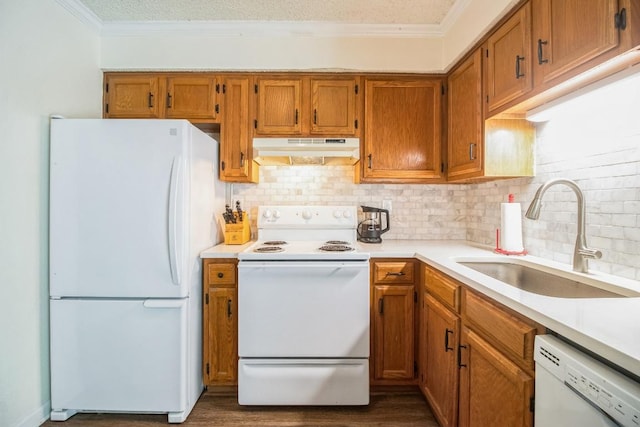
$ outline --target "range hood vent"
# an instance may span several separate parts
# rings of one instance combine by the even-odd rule
[[[261,165],[352,165],[359,161],[360,153],[360,143],[359,138],[253,138],[253,151],[254,161]]]

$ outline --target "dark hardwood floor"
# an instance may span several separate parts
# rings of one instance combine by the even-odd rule
[[[239,406],[235,395],[230,393],[219,393],[210,390],[203,394],[183,426],[238,427],[264,426],[269,427],[428,427],[438,427],[437,423],[434,419],[425,400],[417,389],[396,391],[372,391],[369,407],[247,407]],[[140,427],[167,426],[167,415],[86,414],[77,414],[64,423],[46,421],[41,427],[74,427],[78,426],[97,427]]]

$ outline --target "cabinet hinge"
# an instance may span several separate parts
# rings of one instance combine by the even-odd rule
[[[358,129],[358,122],[357,118],[354,122],[354,125],[355,129]]]
[[[210,367],[209,363],[206,363],[206,372],[208,376],[210,372]]]
[[[614,18],[615,28],[622,30],[625,30],[627,25],[627,16],[626,9],[624,8],[619,11],[621,12],[616,13]]]
[[[441,173],[444,173],[445,169],[445,165],[443,161],[441,164]]]
[[[417,291],[414,291],[414,302],[417,303],[418,301],[418,295]]]
[[[225,169],[225,163],[223,160],[221,163],[221,170],[224,171]]]
[[[108,93],[109,91],[109,84],[107,83],[106,82],[105,91],[106,92]]]
[[[530,404],[529,411],[533,413],[535,409],[535,397],[531,397],[530,400]]]
[[[209,304],[209,294],[205,294],[205,304]]]
[[[109,105],[107,102],[105,105],[105,113],[107,113],[108,115],[109,111]]]
[[[489,95],[486,95],[486,102],[488,105],[489,101]]]
[[[445,95],[446,91],[446,88],[444,84],[442,84],[441,87],[441,94],[444,95]]]
[[[218,114],[220,110],[219,105],[220,104],[216,104],[215,107],[215,113]]]
[[[417,362],[414,361],[414,376],[417,376],[418,372],[418,367]]]
[[[257,119],[254,119],[254,129],[257,129],[258,125],[258,123]]]
[[[355,87],[355,94],[357,95],[359,92],[359,85],[356,84]]]
[[[256,93],[258,93],[258,85],[256,84],[254,84],[254,93],[258,94]]]
[[[489,51],[487,48],[485,52],[486,58],[489,58]]]
[[[215,85],[215,89],[216,93],[220,93],[220,85],[219,83]]]

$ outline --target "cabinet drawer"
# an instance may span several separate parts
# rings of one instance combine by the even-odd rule
[[[414,279],[415,263],[412,261],[386,261],[382,262],[376,260],[373,264],[373,279],[374,283],[384,283],[388,284],[397,283],[401,284],[410,283],[414,283]]]
[[[426,267],[425,270],[425,286],[427,291],[441,302],[456,312],[459,312],[460,304],[460,284],[459,284],[445,275]]]
[[[514,361],[528,368],[533,369],[533,345],[537,329],[505,311],[496,305],[465,289],[462,300],[462,312],[464,321],[479,333],[502,350],[514,357]]]
[[[207,281],[206,282],[207,285],[236,285],[236,268],[235,264],[231,263],[211,263],[213,264],[208,264],[206,272]]]

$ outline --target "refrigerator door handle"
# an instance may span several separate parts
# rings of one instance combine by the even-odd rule
[[[178,201],[180,185],[181,169],[181,157],[179,156],[174,158],[171,169],[169,198],[168,209],[168,235],[169,253],[170,269],[173,283],[179,286],[181,282],[181,275],[180,266],[178,260],[178,223],[177,219],[179,206]]]
[[[153,309],[158,308],[162,309],[181,308],[186,304],[186,300],[182,299],[148,299],[143,302],[143,307]]]

